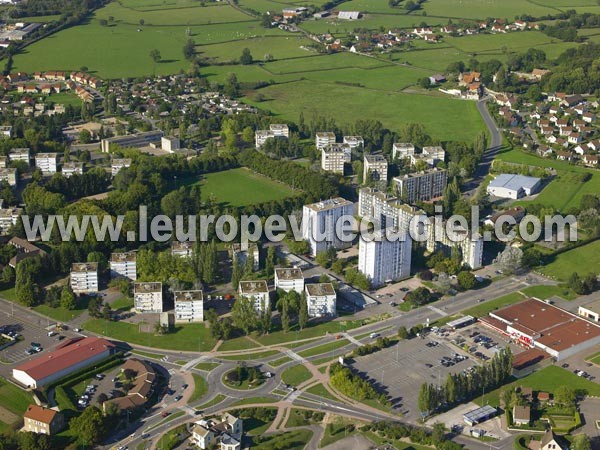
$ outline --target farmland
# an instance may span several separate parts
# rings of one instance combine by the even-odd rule
[[[583,276],[589,272],[600,266],[600,241],[596,241],[586,245],[557,255],[553,261],[539,270],[543,273],[558,280],[565,281],[573,272],[577,272]]]

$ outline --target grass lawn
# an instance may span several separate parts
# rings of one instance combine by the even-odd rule
[[[223,394],[217,394],[216,396],[209,401],[203,404],[198,406],[194,409],[199,410],[205,409],[218,404],[225,400],[227,396]]]
[[[0,297],[1,297],[7,300],[15,302],[16,301],[16,297],[15,288],[14,287],[10,288],[0,291]]]
[[[502,308],[518,302],[526,298],[518,292],[514,292],[495,299],[462,311],[463,315],[470,315],[476,317],[482,317],[486,315],[490,312],[494,310]]]
[[[263,176],[255,173],[245,168],[238,168],[229,170],[207,174],[198,182],[201,186],[202,197],[206,202],[212,195],[221,206],[234,206],[236,207],[282,199],[292,196],[294,192],[292,188]]]
[[[44,304],[33,307],[34,310],[39,313],[60,322],[65,322],[69,321],[83,313],[87,308],[71,310],[60,307],[54,308]]]
[[[156,359],[161,359],[165,357],[165,355],[151,352],[144,351],[136,349],[132,350],[131,349],[131,353],[137,354],[146,357]]]
[[[201,376],[193,373],[192,375],[194,380],[194,390],[188,401],[190,403],[198,400],[206,395],[208,391],[208,384],[206,380]]]
[[[244,336],[224,341],[218,348],[218,351],[224,351],[245,350],[257,348],[260,346]]]
[[[216,368],[220,366],[220,364],[218,363],[213,363],[201,362],[194,366],[195,369],[201,370],[209,372]]]
[[[408,94],[391,90],[377,90],[351,86],[346,86],[305,80],[286,84],[268,86],[259,90],[268,100],[256,103],[249,98],[245,99],[255,106],[272,111],[274,115],[293,120],[297,120],[301,110],[306,118],[330,116],[335,117],[338,124],[349,124],[365,117],[375,117],[382,122],[384,126],[396,129],[403,123],[414,122],[421,122],[432,137],[443,140],[466,140],[471,142],[485,127],[474,102],[469,102],[446,97],[428,95]],[[319,99],[318,103],[313,102],[315,98]]]
[[[597,365],[600,365],[600,352],[597,353],[585,359]]]
[[[582,276],[600,267],[600,241],[594,241],[594,242],[560,254],[555,257],[553,261],[539,269],[544,274],[558,280],[566,281],[572,272],[577,272]]]
[[[337,321],[317,323],[309,323],[309,326],[300,331],[301,330],[290,331],[286,333],[279,331],[272,332],[267,335],[259,336],[255,339],[264,345],[275,345],[298,340],[324,336],[328,333],[336,333],[350,330],[358,327],[362,325],[363,321],[356,320],[352,321]]]
[[[285,425],[286,428],[291,428],[295,427],[304,426],[308,424],[320,424],[325,416],[323,412],[310,411],[293,408],[290,413],[290,415]]]
[[[600,385],[594,382],[585,379],[576,375],[570,371],[557,366],[549,366],[532,374],[527,376],[484,395],[474,400],[478,404],[482,405],[488,403],[493,406],[499,406],[499,396],[501,391],[513,386],[521,386],[530,387],[535,390],[539,390],[553,393],[558,386],[566,385],[576,390],[580,390],[585,391],[587,395],[594,396],[600,396]]]
[[[116,322],[106,321],[102,319],[92,319],[84,323],[83,328],[96,333],[119,340],[135,344],[153,347],[159,349],[195,351],[205,352],[211,350],[215,344],[215,340],[211,335],[209,329],[205,328],[204,324],[189,324],[182,326],[176,326],[174,332],[164,335],[159,335],[152,333],[140,333],[138,330],[138,325],[125,322]]]
[[[303,450],[312,437],[312,431],[308,430],[297,430],[266,436],[257,436],[253,437],[251,447],[256,450],[270,450],[275,449],[298,450]]]
[[[197,51],[200,56],[212,58],[220,62],[233,62],[238,60],[241,55],[243,48],[248,48],[253,56],[254,60],[263,60],[266,53],[270,53],[277,60],[308,56],[315,53],[304,48],[312,43],[311,41],[302,36],[287,35],[279,36],[263,36],[246,39],[203,45],[197,47]]]
[[[123,296],[114,301],[111,305],[111,308],[115,310],[125,311],[129,311],[134,305],[134,302],[132,298],[127,297]]]
[[[341,339],[302,351],[298,353],[301,356],[306,358],[312,356],[319,355],[334,351],[347,345],[350,343],[347,339]]]
[[[274,403],[275,403],[279,400],[271,397],[249,397],[240,400],[231,404],[230,407],[239,406],[249,405],[253,404]]]
[[[291,361],[292,360],[290,357],[287,356],[268,362],[268,366],[269,365],[272,367],[277,367]]]
[[[346,431],[346,425],[356,422],[349,419],[338,417],[331,423],[327,423],[324,434],[319,444],[321,448],[334,443],[335,442],[346,437],[351,436],[357,433],[356,427],[353,431]]]
[[[530,286],[522,290],[523,293],[529,296],[535,297],[540,299],[545,300],[553,296],[558,296],[566,300],[573,300],[578,296],[571,289],[566,286],[556,285],[558,286],[541,285],[536,286]]]
[[[331,394],[324,386],[324,385],[320,383],[314,386],[313,386],[305,391],[309,393],[315,395],[332,400],[336,401],[340,401],[340,399]]]
[[[308,380],[312,378],[312,374],[305,366],[301,365],[297,365],[287,369],[281,374],[281,378],[284,383],[294,386],[297,386]]]
[[[556,13],[557,11],[550,7],[543,6],[544,1],[538,2],[525,2],[520,0],[429,0],[423,6],[428,16],[457,17],[475,19],[484,19],[488,17],[496,17],[514,19],[515,15],[526,14],[530,14],[534,16],[539,16]]]
[[[34,402],[32,396],[23,390],[9,382],[0,378],[0,406],[16,416],[17,418],[22,416],[22,414],[26,411],[28,406]],[[4,415],[2,411],[0,411],[0,427],[4,424],[8,426],[11,423],[6,423],[3,419]]]
[[[269,350],[267,351],[251,353],[246,353],[234,355],[224,355],[218,357],[221,359],[239,361],[245,361],[250,360],[261,359],[265,358],[279,354],[279,350]]]

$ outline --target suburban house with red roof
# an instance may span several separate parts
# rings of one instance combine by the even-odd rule
[[[55,351],[44,354],[39,357],[15,367],[12,374],[13,378],[25,387],[36,389],[60,379],[70,374],[113,355],[115,351],[115,345],[105,339],[93,337],[88,337],[80,339],[72,339],[59,346]]]
[[[23,414],[24,426],[21,431],[42,434],[53,435],[59,432],[63,429],[65,424],[63,415],[59,412],[51,409],[32,404],[28,407],[26,412]]]

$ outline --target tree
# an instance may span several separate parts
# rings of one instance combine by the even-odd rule
[[[289,330],[289,316],[288,312],[289,308],[287,297],[288,296],[283,296],[282,300],[281,313],[281,321],[282,329],[286,334]]]
[[[575,435],[573,438],[571,450],[592,450],[591,440],[589,436],[583,433],[582,433]]]
[[[402,340],[409,338],[409,334],[406,328],[407,327],[402,326],[400,327],[399,327],[397,335],[398,335],[399,339],[403,339]]]
[[[458,274],[457,279],[459,285],[461,289],[466,290],[468,290],[474,288],[477,283],[477,281],[474,275],[470,272],[466,271],[463,271]]]
[[[101,19],[100,21],[100,25],[104,27],[106,27],[108,25],[108,21],[105,19]]]
[[[298,325],[301,331],[302,331],[307,324],[309,318],[308,313],[308,308],[307,301],[306,297],[304,293],[302,293],[300,301],[299,310],[298,321]]]
[[[153,49],[152,51],[151,49],[150,55],[149,53],[151,59],[156,63],[160,62],[162,58],[161,55],[160,51],[157,49]]]
[[[497,257],[494,261],[494,263],[498,264],[504,273],[509,275],[514,274],[519,272],[522,266],[522,259],[523,251],[519,248],[508,245]]]
[[[60,299],[60,306],[65,309],[70,310],[74,310],[76,306],[76,297],[69,285],[65,285],[62,289]]]
[[[233,257],[233,262],[231,278],[231,284],[233,289],[237,289],[240,281],[241,281],[243,273],[242,272],[237,255]]]
[[[142,26],[145,24],[145,20],[144,19],[140,19],[139,21],[139,25]]]
[[[431,87],[431,82],[429,78],[427,77],[422,77],[424,78],[420,78],[418,82],[419,82],[420,87],[427,89]]]
[[[196,54],[196,50],[195,43],[193,39],[189,39],[186,43],[183,48],[183,54],[185,59],[190,61],[193,60]]]
[[[253,63],[253,58],[249,49],[248,48],[244,48],[242,52],[242,54],[240,58],[240,63],[243,65],[249,65]]]
[[[257,320],[256,312],[254,308],[254,299],[243,297],[238,297],[233,306],[231,312],[232,321],[235,326],[243,331],[247,336],[256,326],[256,318]]]
[[[576,399],[576,394],[574,390],[570,387],[565,385],[561,385],[555,390],[554,395],[554,402],[564,407],[574,407]]]
[[[69,425],[74,435],[77,436],[78,440],[83,443],[92,446],[98,444],[102,440],[106,433],[105,419],[100,409],[95,406],[88,406],[80,416],[72,418]]]

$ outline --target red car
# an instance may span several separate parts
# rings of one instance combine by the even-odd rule
[[[164,412],[160,415],[164,418],[170,415],[170,412],[166,411]]]

